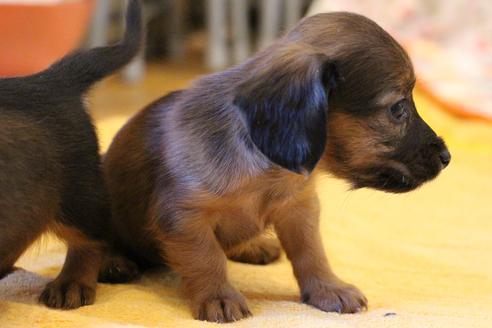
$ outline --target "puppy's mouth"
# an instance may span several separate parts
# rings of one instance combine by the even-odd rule
[[[424,182],[415,178],[406,170],[401,170],[394,167],[388,167],[376,167],[365,169],[359,176],[354,178],[352,182],[354,189],[363,188],[370,188],[393,193],[403,193],[408,192],[417,188]]]
[[[426,182],[432,180],[440,173],[444,166],[436,161],[431,161],[424,165],[421,163],[410,163],[406,165],[400,162],[391,160],[382,165],[369,167],[362,170],[354,177],[352,177],[353,188],[356,189],[365,187],[393,193],[404,193],[416,189]]]

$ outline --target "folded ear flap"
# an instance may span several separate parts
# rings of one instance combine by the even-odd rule
[[[242,83],[238,86],[234,103],[243,113],[249,132],[252,141],[261,152],[273,162],[287,169],[297,173],[309,173],[313,170],[323,153],[326,141],[326,118],[329,92],[334,86],[336,71],[334,66],[325,55],[315,51],[307,46],[296,44],[273,49],[271,54],[261,57],[246,64],[245,69],[248,75]]]

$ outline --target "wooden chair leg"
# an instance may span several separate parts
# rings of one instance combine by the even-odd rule
[[[208,28],[207,63],[208,67],[214,70],[218,70],[226,67],[229,63],[229,52],[227,44],[227,0],[207,0],[207,22]]]
[[[280,29],[281,20],[282,4],[282,0],[269,0],[267,1],[261,1],[260,9],[261,13],[260,15],[261,19],[260,26],[260,43],[259,45],[260,49],[264,48],[269,45],[278,37]]]
[[[285,0],[286,2],[286,6],[285,17],[286,27],[291,27],[297,23],[300,20],[302,12],[302,0]]]
[[[111,5],[112,5],[111,0],[97,0],[96,5],[89,36],[88,45],[90,48],[99,46],[103,46],[107,45],[108,41],[108,28],[110,23]]]
[[[247,59],[250,53],[250,36],[249,32],[248,9],[249,0],[231,0],[231,11],[233,34],[233,58],[235,64],[241,63]]]

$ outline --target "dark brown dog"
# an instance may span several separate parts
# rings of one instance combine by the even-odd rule
[[[75,53],[64,58],[45,71],[32,76],[0,80],[0,278],[9,273],[19,256],[45,231],[51,230],[68,243],[68,253],[64,266],[59,276],[47,285],[39,299],[48,306],[56,308],[74,308],[93,303],[104,241],[108,234],[110,209],[102,178],[96,133],[84,105],[82,96],[93,84],[129,62],[139,50],[141,35],[140,7],[136,0],[131,0],[127,17],[127,30],[122,44]]]
[[[226,258],[250,263],[265,264],[278,258],[280,250],[278,243],[264,236],[265,228],[273,226],[292,265],[301,290],[302,301],[325,311],[352,313],[366,308],[367,300],[357,288],[338,279],[329,267],[318,229],[319,204],[314,187],[314,176],[319,172],[328,171],[351,182],[355,188],[370,187],[391,192],[408,191],[435,177],[449,162],[450,156],[443,142],[417,114],[412,98],[415,77],[410,60],[400,45],[375,23],[361,16],[347,13],[330,13],[307,18],[276,43],[240,66],[199,79],[189,89],[173,93],[152,104],[131,120],[116,137],[103,164],[111,199],[115,228],[123,251],[141,266],[168,264],[181,275],[184,289],[190,300],[194,317],[203,320],[225,322],[237,320],[250,315],[245,299],[227,280]]]

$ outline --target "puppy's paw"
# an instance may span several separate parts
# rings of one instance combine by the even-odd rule
[[[302,290],[302,302],[313,306],[323,311],[329,312],[348,313],[355,313],[360,312],[364,309],[367,309],[367,300],[360,290],[354,286],[338,280],[336,281],[331,281],[315,280]]]
[[[250,312],[243,295],[231,287],[226,290],[215,295],[212,295],[205,300],[200,302],[193,302],[193,305],[196,319],[204,321],[223,323],[232,322],[251,316],[251,312]]]
[[[104,260],[99,273],[98,281],[105,283],[126,283],[135,280],[139,275],[139,270],[138,266],[134,262],[130,260],[125,257],[118,255],[108,255]]]
[[[237,262],[253,264],[261,265],[265,265],[271,263],[275,261],[280,257],[281,253],[281,247],[279,242],[277,239],[269,238],[264,237],[254,241],[247,247],[237,252],[232,252],[228,257],[232,260]]]
[[[75,281],[64,281],[54,280],[47,285],[38,300],[50,308],[67,309],[74,309],[95,303],[95,287],[88,286],[85,284]]]

